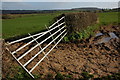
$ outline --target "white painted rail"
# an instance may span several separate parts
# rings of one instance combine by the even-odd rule
[[[50,26],[48,27],[47,31],[32,35],[30,33],[28,37],[22,38],[8,43],[8,45],[13,45],[13,44],[24,40],[32,38],[30,39],[33,39],[26,44],[20,47],[14,51],[11,52],[8,48],[7,48],[14,58],[27,73],[33,78],[34,78],[33,74],[32,73],[35,68],[45,59],[43,58],[47,58],[49,60],[47,55],[55,48],[64,37],[67,33],[66,25],[65,24],[64,19],[65,18],[64,16],[62,17]],[[26,62],[23,64],[19,61],[25,57],[25,56],[29,56],[29,53],[37,48],[38,46],[40,49],[37,53],[33,53],[36,54]],[[29,45],[30,45],[34,42],[38,43],[37,44],[31,48],[29,49],[24,53],[20,56],[18,57],[15,56],[15,52],[17,55],[18,51],[19,51],[19,52],[23,49]],[[40,56],[42,52],[44,55],[40,60],[41,61],[38,61],[29,71],[26,66],[29,66],[30,63],[34,61],[34,59],[36,59],[39,54]],[[45,49],[49,47],[53,42],[54,44],[54,46],[46,52],[45,53]],[[48,44],[44,47],[42,49],[41,45],[47,41],[50,40]],[[41,37],[46,37],[41,41],[40,42],[36,40],[43,38]],[[56,41],[57,40],[59,41]]]
[[[13,44],[17,42],[18,42],[31,38],[30,36],[26,37],[15,41],[10,42],[9,45]],[[45,33],[46,32],[42,32],[34,35],[32,35],[33,37],[38,36]]]
[[[36,57],[44,50],[52,43],[58,38],[61,34],[59,35],[54,39],[52,40],[54,41],[52,41],[39,52],[34,56],[27,62],[23,65],[26,66],[28,64]],[[66,31],[65,29],[62,33]]]
[[[40,38],[51,31],[57,28],[65,23],[64,21],[63,23],[62,23],[59,25],[53,28],[48,31],[47,31],[43,34],[39,36],[33,40],[29,42],[25,45],[17,49],[16,51],[12,52],[12,54],[14,54],[22,49],[36,40]]]
[[[60,21],[64,19],[66,17],[64,16],[58,20],[49,27],[50,28],[51,28]]]
[[[42,60],[52,51],[55,47],[64,37],[67,33],[67,31],[62,37],[51,49],[39,62],[29,71],[32,72],[35,68],[35,67],[39,65]]]
[[[62,29],[65,27],[63,27],[57,31],[53,34],[48,37],[41,42],[36,45],[29,50],[20,57],[17,59],[20,60],[22,58],[34,49],[38,46],[40,45],[50,38]]]
[[[29,35],[28,37],[27,37],[13,41],[9,43],[9,45],[13,44],[17,42],[18,42],[31,38]],[[61,18],[54,23],[49,27],[49,29],[59,22],[60,21],[66,17],[63,17]],[[33,37],[38,36],[45,33],[46,32],[42,32],[34,35],[32,35]]]

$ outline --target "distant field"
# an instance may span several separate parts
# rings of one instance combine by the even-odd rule
[[[49,22],[56,16],[60,14],[55,13],[57,14],[41,14],[27,15],[25,17],[25,15],[22,17],[18,17],[14,19],[5,19],[2,21],[3,25],[2,24],[3,28],[2,27],[3,34],[3,38],[7,39],[5,38],[7,38],[16,36],[25,34],[34,32],[43,30],[44,28],[45,30],[45,25],[49,25]]]
[[[119,22],[120,24],[120,21],[118,19],[119,15],[118,17],[119,12],[106,12],[104,13],[99,13],[99,20],[101,24],[105,24],[118,23]]]
[[[58,12],[60,13],[51,13],[47,14],[49,13],[43,14],[35,14],[25,15],[22,17],[18,17],[14,19],[4,19],[2,22],[2,27],[3,25],[2,29],[3,37],[5,39],[16,36],[21,35],[23,35],[29,33],[40,31],[44,29],[45,29],[45,25],[49,25],[49,22],[56,16],[57,16],[63,12]],[[99,19],[101,24],[105,24],[116,23],[118,20],[118,12],[108,12],[104,13],[99,13],[98,16],[99,14]]]

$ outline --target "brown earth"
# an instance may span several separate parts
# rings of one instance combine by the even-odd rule
[[[2,51],[2,40],[0,38],[0,79],[2,79],[2,53],[1,55]]]
[[[81,73],[83,72],[87,72],[94,75],[95,79],[97,77],[101,77],[114,74],[115,73],[120,73],[120,26],[116,26],[110,25],[109,26],[105,26],[101,27],[99,31],[95,31],[95,33],[102,33],[105,35],[96,36],[89,37],[88,39],[84,39],[73,43],[61,43],[57,45],[58,48],[53,49],[49,55],[48,56],[49,60],[46,58],[37,66],[33,72],[33,74],[41,74],[43,78],[47,76],[48,74],[52,74],[54,79],[56,73],[60,72],[59,73],[73,76],[73,78],[77,78],[81,77]],[[18,70],[14,67],[19,66],[15,60],[7,50],[6,49],[4,44],[3,46],[3,54],[2,59],[3,63],[2,68],[2,72],[3,78],[6,78],[7,76],[14,77],[15,74],[19,73],[19,70]],[[99,42],[103,39],[102,38],[106,37],[106,35],[109,36],[108,32],[112,32],[119,38],[113,38],[108,41],[109,42],[97,43]],[[39,51],[39,47],[33,51],[26,57],[25,57],[21,60],[19,60],[23,63],[24,63],[37,53]],[[30,63],[27,67],[29,69],[33,67],[42,57],[44,55],[40,55]],[[22,43],[17,43],[12,46],[6,46],[9,47],[11,51],[15,50],[18,46],[26,44],[27,43],[20,42]],[[19,57],[22,54],[28,49],[35,45],[35,43],[32,44],[22,50],[18,52],[19,53],[15,56]],[[46,49],[45,52],[46,52],[54,45],[52,45]],[[41,46],[44,46],[48,44],[45,44]]]

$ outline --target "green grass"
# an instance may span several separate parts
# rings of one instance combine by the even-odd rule
[[[99,28],[99,24],[95,24],[90,26],[89,26],[80,32],[73,33],[65,37],[64,36],[64,41],[67,42],[72,41],[79,40],[87,38],[91,35],[94,35],[94,32],[92,31],[100,29]]]
[[[9,16],[13,19],[3,19],[2,22],[2,32],[3,30],[2,35],[3,33],[2,38],[5,39],[18,36],[20,35],[24,35],[28,33],[31,33],[40,31],[46,29],[45,25],[49,26],[52,22],[52,19],[57,16],[63,13],[75,12],[73,11],[58,11],[54,13],[37,14],[25,14],[21,15],[23,14],[19,15],[21,14],[13,15],[8,15],[9,18]],[[79,11],[74,11],[77,12]]]
[[[2,19],[0,19],[0,38],[2,38]],[[0,15],[0,17],[1,17],[1,16]]]
[[[120,23],[118,19],[119,16],[118,15],[120,12],[103,12],[105,13],[101,13],[97,14],[99,15],[99,20],[100,24],[104,24],[102,25],[106,24],[105,25],[117,23]]]
[[[7,73],[7,77],[6,75],[5,80],[33,80],[31,76],[20,66],[13,66],[15,67],[11,67],[10,70],[15,71],[15,73],[10,73],[12,72]],[[41,77],[41,74],[33,74],[36,80],[37,79]],[[13,75],[13,76],[12,77],[12,75]]]
[[[45,26],[45,25],[49,26],[52,21],[52,19],[56,16],[61,15],[59,14],[64,13],[75,12],[73,11],[59,11],[55,13],[38,14],[22,15],[22,17],[17,17],[14,19],[6,19],[2,20],[2,34],[4,35],[2,35],[4,39],[7,39],[8,38],[17,36],[22,35],[29,33],[37,32],[42,30],[46,29]],[[105,25],[114,23],[118,23],[118,12],[106,12],[104,13],[98,13],[99,17],[99,24],[101,25]],[[95,27],[94,26],[93,24],[92,26],[88,28],[83,31],[80,34],[79,32],[80,36],[80,40],[81,38],[85,38],[85,37],[90,35],[87,33],[92,33],[94,29],[90,30],[92,29],[88,29],[90,28],[95,28],[96,29],[96,24]],[[74,11],[77,12],[79,11]]]
[[[2,24],[3,37],[4,39],[20,35],[23,35],[29,33],[40,31],[44,29],[45,29],[45,25],[47,25],[48,26],[50,21],[56,16],[60,14],[57,13],[53,14],[52,13],[50,14],[43,14],[29,15],[21,17],[18,17],[14,19],[6,19],[8,20],[4,19],[2,22],[3,26]]]

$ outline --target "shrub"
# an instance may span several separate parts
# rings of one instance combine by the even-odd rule
[[[64,76],[62,74],[58,73],[57,74],[55,77],[56,80],[64,80]]]
[[[4,14],[3,16],[2,14],[2,19],[12,19],[14,17],[10,17],[12,16],[8,14]]]
[[[87,72],[83,72],[82,75],[84,79],[89,79],[94,77],[94,75],[90,74]]]
[[[68,30],[69,33],[80,32],[88,26],[92,25],[93,24],[97,23],[98,19],[97,21],[98,17],[97,19],[97,14],[96,13],[86,12],[81,12],[77,13],[66,13],[65,16],[65,20]]]

